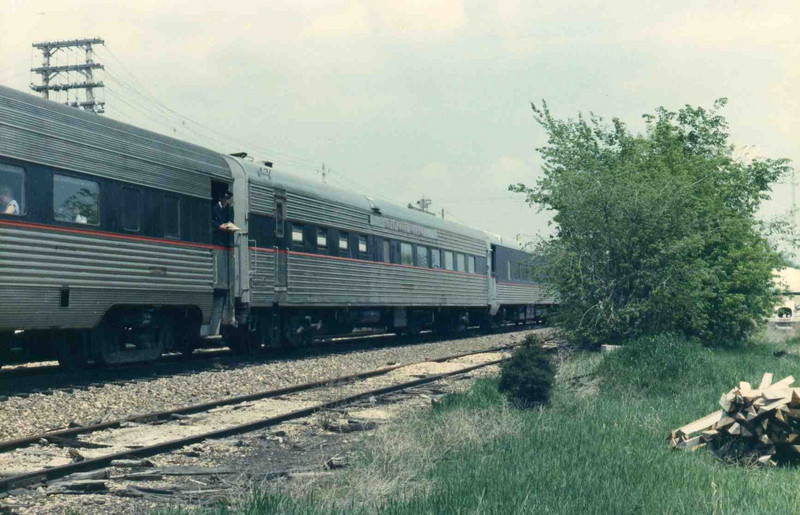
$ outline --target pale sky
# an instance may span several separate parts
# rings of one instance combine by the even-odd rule
[[[607,118],[617,116],[637,130],[644,128],[640,115],[660,105],[675,110],[686,104],[710,106],[718,96],[730,98],[723,113],[731,124],[732,140],[746,155],[790,158],[800,167],[800,150],[796,136],[800,122],[800,5],[796,2],[735,1],[492,1],[264,1],[220,0],[107,2],[82,0],[3,0],[0,4],[0,83],[28,92],[31,65],[41,62],[30,46],[35,41],[99,36],[108,46],[97,50],[97,60],[107,68],[97,76],[106,82],[107,116],[229,153],[243,151],[314,180],[322,180],[318,170],[325,162],[329,184],[358,190],[404,205],[425,196],[433,199],[432,210],[446,209],[446,217],[509,237],[546,232],[545,219],[505,190],[509,183],[535,181],[541,164],[534,149],[545,142],[545,134],[533,119],[529,103],[545,98],[559,118],[592,111]],[[789,186],[779,185],[763,214],[785,213],[790,207]],[[77,62],[77,53],[60,56],[62,64]]]

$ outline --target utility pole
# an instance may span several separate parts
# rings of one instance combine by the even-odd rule
[[[104,44],[104,40],[99,38],[86,38],[70,40],[52,41],[33,43],[32,47],[42,51],[42,66],[30,69],[41,76],[41,85],[30,84],[31,89],[42,94],[43,98],[50,99],[50,91],[68,91],[74,89],[85,89],[85,101],[76,100],[69,104],[97,114],[104,112],[104,102],[95,100],[94,89],[104,87],[103,81],[95,81],[93,73],[94,69],[104,69],[104,65],[94,62],[93,44]],[[57,66],[51,66],[51,59],[58,51],[73,47],[82,48],[85,53],[85,63],[81,64]],[[66,82],[51,85],[52,80],[63,73],[68,77]],[[82,75],[82,81],[70,81],[70,72],[77,72]]]
[[[793,169],[791,177],[791,206],[793,229],[798,229],[797,192],[797,171]]]
[[[323,184],[327,184],[327,175],[328,171],[326,168],[324,162],[321,167],[321,170],[318,170],[319,175],[320,173],[321,180]]]

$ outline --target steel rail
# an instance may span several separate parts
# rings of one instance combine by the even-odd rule
[[[166,367],[172,365],[185,365],[189,370],[194,362],[201,364],[208,360],[223,359],[255,361],[260,354],[244,355],[238,354],[223,347],[202,347],[188,357],[174,353],[164,354],[154,362],[136,362],[107,368],[94,364],[89,364],[90,369],[109,373],[114,371],[133,372],[151,367]],[[268,358],[276,351],[282,353],[321,349],[331,345],[340,346],[346,350],[348,346],[358,346],[364,344],[375,343],[374,347],[379,347],[382,342],[401,341],[403,337],[394,332],[366,332],[323,336],[314,338],[314,344],[308,347],[291,348],[276,348],[266,347],[260,351]],[[14,379],[40,376],[44,378],[77,375],[82,372],[62,369],[59,365],[34,364],[35,362],[0,363],[0,383]],[[495,329],[494,334],[501,334],[535,328],[537,325],[528,325],[521,327],[505,325]],[[428,340],[432,333],[427,331],[410,343],[429,343],[440,339]],[[459,339],[465,336],[454,336],[450,339]],[[475,328],[471,327],[466,332],[474,332]],[[21,366],[27,364],[33,366]]]
[[[420,360],[415,362],[390,366],[350,375],[327,378],[322,380],[248,394],[240,395],[162,411],[136,415],[91,425],[62,429],[0,442],[0,452],[7,451],[31,445],[49,437],[67,437],[120,427],[123,423],[138,422],[150,422],[166,419],[174,415],[185,415],[202,412],[218,407],[305,391],[336,384],[342,384],[386,374],[397,369],[428,362],[442,362],[467,356],[513,349],[518,345],[500,346],[482,350],[466,352],[440,358]]]
[[[277,425],[286,421],[309,416],[319,411],[348,404],[362,399],[386,394],[437,381],[452,376],[466,373],[481,368],[500,363],[502,359],[466,367],[461,369],[367,391],[293,411],[284,414],[161,443],[123,451],[83,461],[21,474],[0,480],[0,493],[37,483],[58,479],[73,473],[99,469],[109,465],[115,460],[148,457],[161,454],[209,439],[221,438],[253,431]]]

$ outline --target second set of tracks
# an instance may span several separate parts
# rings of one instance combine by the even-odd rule
[[[0,476],[0,493],[25,486],[50,482],[75,473],[100,469],[109,466],[114,460],[141,458],[162,454],[210,439],[216,439],[254,431],[294,419],[306,417],[320,411],[350,404],[365,398],[375,397],[429,383],[499,363],[500,359],[492,359],[487,361],[444,372],[341,396],[306,406],[251,420],[160,442],[108,453],[72,463],[18,473],[5,477]],[[508,345],[468,352],[464,352],[444,357],[394,365],[355,374],[327,378],[322,380],[238,396],[222,398],[207,402],[161,411],[141,414],[96,424],[53,431],[0,442],[0,452],[11,452],[38,443],[56,444],[64,447],[105,446],[82,440],[77,440],[78,436],[125,427],[131,424],[142,424],[186,418],[191,415],[206,413],[218,408],[267,399],[273,399],[292,394],[325,388],[335,389],[371,378],[386,375],[396,370],[426,363],[442,363],[470,356],[507,351],[518,345]]]

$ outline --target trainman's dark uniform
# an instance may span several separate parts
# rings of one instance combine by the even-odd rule
[[[220,225],[233,222],[233,213],[232,206],[223,206],[222,201],[218,201],[213,205],[212,212],[212,220],[214,225],[213,236],[213,244],[230,247],[231,243],[230,233],[227,231],[219,229]]]

